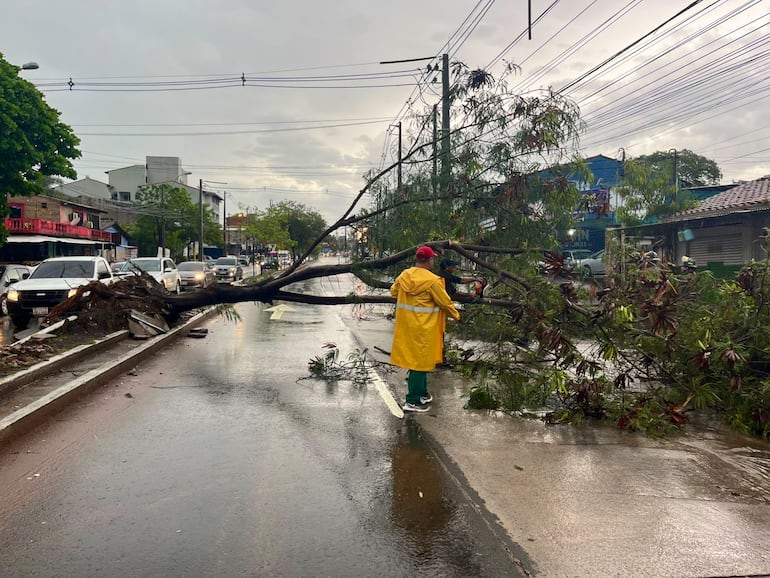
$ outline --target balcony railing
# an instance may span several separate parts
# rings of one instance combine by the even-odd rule
[[[67,223],[58,223],[40,219],[6,218],[4,222],[6,229],[12,234],[32,234],[85,239],[109,243],[113,242],[112,233],[100,230],[82,226],[71,225]]]

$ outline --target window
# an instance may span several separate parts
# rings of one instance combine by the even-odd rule
[[[94,266],[94,261],[58,261],[54,260],[41,263],[36,269],[33,275],[35,279],[46,278],[93,278]]]
[[[17,205],[13,204],[9,206],[10,212],[10,218],[15,219],[23,218],[23,205]]]
[[[106,263],[102,262],[103,261],[98,261],[97,264],[97,278],[101,279],[102,278],[106,276],[109,276],[109,271],[107,267]]]
[[[120,201],[130,202],[131,200],[131,193],[129,192],[124,192],[122,191],[119,193],[120,197]]]

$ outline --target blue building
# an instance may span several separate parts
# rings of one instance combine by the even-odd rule
[[[595,252],[604,248],[605,244],[605,231],[607,227],[614,226],[618,224],[615,218],[615,209],[617,205],[617,199],[613,198],[614,190],[621,182],[623,175],[623,162],[600,154],[584,159],[592,175],[592,179],[587,183],[582,175],[571,175],[567,177],[580,190],[582,198],[580,205],[573,214],[576,222],[575,229],[565,232],[562,242],[565,248],[586,249]]]

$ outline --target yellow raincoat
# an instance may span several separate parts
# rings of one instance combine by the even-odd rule
[[[391,295],[397,300],[394,333],[390,359],[391,363],[403,368],[419,371],[431,371],[443,358],[443,337],[446,313],[458,321],[460,316],[445,289],[444,280],[426,268],[412,267],[400,273],[391,288]]]

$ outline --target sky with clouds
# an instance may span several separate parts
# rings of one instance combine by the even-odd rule
[[[82,158],[74,163],[79,175],[106,181],[105,171],[143,162],[147,155],[180,156],[192,185],[203,179],[209,189],[227,192],[228,214],[288,199],[316,208],[330,221],[341,214],[363,184],[363,173],[394,161],[393,125],[413,109],[440,102],[438,89],[429,85],[415,91],[427,61],[393,64],[380,62],[448,55],[498,76],[507,60],[522,67],[509,84],[523,94],[549,87],[562,90],[579,105],[587,128],[580,141],[583,155],[634,156],[655,151],[686,148],[718,161],[726,182],[753,179],[770,173],[770,77],[768,70],[770,0],[532,0],[532,40],[527,39],[528,0],[230,0],[221,3],[210,0],[3,0],[0,10],[0,53],[17,66],[33,60],[41,67],[20,73],[36,85],[81,139]]]

